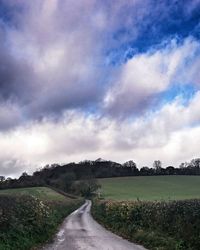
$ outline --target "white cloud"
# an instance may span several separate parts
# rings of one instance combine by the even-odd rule
[[[167,104],[158,111],[132,121],[125,121],[121,122],[108,118],[101,118],[94,115],[86,116],[79,112],[66,112],[64,116],[57,122],[47,119],[42,122],[29,124],[28,126],[23,126],[14,130],[0,134],[0,145],[4,150],[0,152],[0,158],[3,163],[5,159],[18,160],[23,167],[16,168],[18,174],[23,171],[25,162],[28,166],[27,169],[31,172],[38,166],[56,162],[60,163],[90,159],[95,159],[99,157],[110,159],[122,162],[128,159],[132,159],[136,161],[140,167],[144,165],[151,166],[154,159],[160,159],[166,166],[172,164],[176,166],[181,162],[199,156],[198,150],[200,145],[200,126],[198,125],[200,121],[199,111],[200,105],[200,92],[198,92],[185,107],[180,97],[170,104]],[[6,171],[7,174],[12,173],[12,168]]]
[[[150,105],[156,95],[168,89],[172,84],[176,83],[183,84],[189,82],[184,78],[188,74],[190,75],[186,77],[193,83],[196,83],[197,67],[200,66],[197,52],[200,48],[199,43],[190,38],[187,38],[182,45],[177,44],[176,40],[172,40],[166,47],[159,50],[154,50],[141,54],[136,55],[121,66],[120,72],[114,80],[115,82],[107,94],[104,101],[105,107],[111,114],[118,116],[122,115],[132,114],[140,112]]]

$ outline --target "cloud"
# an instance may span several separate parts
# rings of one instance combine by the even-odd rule
[[[154,7],[151,0],[119,1],[113,5],[106,1],[72,1],[48,0],[24,1],[5,0],[1,1],[2,9],[5,9],[1,22],[1,40],[0,55],[1,61],[0,76],[1,82],[0,86],[1,94],[4,104],[8,101],[14,105],[22,107],[22,111],[27,120],[39,120],[47,116],[58,116],[66,110],[80,109],[87,113],[91,108],[103,113],[102,102],[109,114],[124,116],[129,115],[131,110],[137,113],[144,110],[154,102],[156,96],[170,85],[175,73],[182,62],[190,57],[188,49],[194,50],[195,42],[187,38],[184,45],[172,44],[167,44],[166,48],[155,51],[149,50],[145,53],[137,54],[123,65],[117,69],[110,65],[106,64],[110,55],[116,51],[123,57],[123,51],[121,47],[128,46],[128,50],[134,49],[134,43],[152,23],[157,24],[153,17],[149,15]],[[165,4],[157,4],[155,10],[155,17],[165,8],[165,19],[170,21],[169,17],[175,5],[174,0],[168,8]],[[198,67],[198,58],[195,67],[191,67],[187,78],[199,80]],[[110,81],[115,80],[114,86],[110,89]],[[195,0],[191,3],[196,6]],[[192,7],[190,14],[194,12]]]
[[[22,110],[18,107],[11,104],[13,103],[8,103],[8,102],[6,103],[1,103],[0,106],[0,130],[7,130],[23,123],[23,119],[21,111]]]
[[[193,137],[199,138],[199,81],[200,49],[198,37],[195,35],[199,29],[197,11],[199,7],[199,1],[194,0],[189,3],[180,3],[174,0],[168,4],[165,0],[155,4],[152,0],[117,1],[113,4],[106,0],[100,1],[82,0],[78,1],[50,0],[37,0],[33,1],[21,0],[0,0],[0,146],[3,150],[0,153],[1,174],[8,174],[19,175],[26,168],[30,173],[37,167],[48,163],[76,161],[87,159],[95,159],[101,157],[122,162],[132,158],[141,166],[145,164],[150,166],[154,158],[159,158],[166,164],[178,164],[178,162],[198,155],[198,140],[194,141]],[[193,86],[194,92],[189,99],[180,93],[170,94],[175,85],[184,86]],[[186,142],[191,146],[187,152]],[[166,99],[167,92],[171,98]]]
[[[100,75],[105,71],[102,67],[97,69],[97,65],[101,64],[101,42],[98,42],[98,38],[101,33],[98,28],[100,20],[96,20],[96,25],[92,21],[97,14],[91,15],[95,6],[90,1],[73,4],[69,2],[52,1],[36,1],[33,3],[22,0],[23,4],[18,2],[10,1],[7,3],[15,7],[23,5],[24,9],[20,9],[20,13],[15,12],[14,25],[2,24],[1,49],[0,47],[1,62],[0,75],[1,83],[0,87],[1,93],[1,97],[5,100],[11,99],[13,102],[18,103],[25,107],[30,118],[36,119],[41,116],[51,113],[60,113],[63,109],[79,108],[83,108],[89,104],[97,102],[101,96],[103,91],[100,87],[101,81]],[[82,11],[82,15],[78,14]],[[39,18],[34,18],[39,15]]]
[[[37,166],[32,164],[31,166],[28,162],[24,162],[18,159],[13,159],[15,158],[8,159],[2,158],[0,159],[1,167],[1,175],[4,176],[14,178],[18,177],[23,172],[31,171],[32,173],[32,169],[36,168]]]
[[[151,50],[145,53],[135,55],[120,67],[120,72],[114,80],[113,86],[108,91],[105,97],[104,102],[105,108],[107,112],[114,116],[125,117],[130,114],[141,113],[153,104],[159,94],[167,90],[171,85],[179,83],[184,84],[191,80],[193,84],[198,82],[198,73],[197,69],[200,63],[197,51],[199,51],[200,47],[198,42],[188,37],[181,46],[174,40],[167,44],[167,46],[163,48],[155,50]]]
[[[0,70],[0,75],[1,83],[0,88],[2,95],[3,101],[11,100],[14,104],[22,106],[28,120],[33,120],[50,115],[59,116],[64,110],[77,109],[86,110],[91,107],[99,107],[105,94],[106,90],[112,70],[112,67],[105,64],[107,53],[114,48],[116,48],[129,41],[135,39],[139,30],[137,26],[140,21],[147,16],[148,12],[146,8],[148,1],[141,2],[137,0],[124,2],[120,1],[113,6],[106,1],[79,1],[75,3],[74,1],[45,0],[29,1],[18,1],[11,0],[7,1],[1,1],[2,8],[6,10],[2,20],[0,53],[3,67]],[[136,14],[140,11],[140,15]]]
[[[199,114],[200,102],[200,92],[197,92],[186,106],[180,96],[172,102],[167,104],[160,109],[145,116],[132,121],[124,121],[119,123],[117,120],[106,117],[103,118],[96,115],[92,115],[86,116],[79,112],[66,112],[58,121],[46,119],[41,122],[34,123],[9,131],[0,134],[0,145],[5,150],[0,152],[0,161],[4,167],[0,171],[8,175],[14,173],[17,175],[23,171],[26,163],[29,173],[35,170],[37,166],[53,163],[63,163],[88,159],[95,159],[99,157],[123,162],[128,159],[132,159],[136,161],[139,167],[146,165],[151,166],[154,159],[159,159],[163,162],[165,166],[172,164],[178,166],[181,161],[185,161],[198,156],[199,140],[193,140],[200,137],[200,118]],[[7,159],[17,162],[13,166],[4,164]]]

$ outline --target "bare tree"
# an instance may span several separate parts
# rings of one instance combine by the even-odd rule
[[[162,166],[162,162],[159,160],[155,160],[153,164],[153,166],[156,171],[156,173],[160,173]]]

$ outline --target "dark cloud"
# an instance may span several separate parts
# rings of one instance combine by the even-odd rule
[[[0,103],[0,130],[6,130],[11,129],[16,126],[18,125],[22,125],[23,124],[23,120],[21,108],[18,107],[12,104],[7,102],[8,103]]]
[[[98,38],[101,33],[98,29],[99,21],[97,20],[95,25],[92,20],[95,22],[95,13],[93,17],[94,4],[89,2],[73,4],[65,2],[50,0],[52,1],[37,1],[34,3],[23,1],[26,11],[21,11],[21,17],[15,14],[14,25],[12,26],[7,23],[2,24],[1,35],[0,60],[0,99],[5,103],[8,101],[21,106],[25,115],[29,119],[35,119],[51,115],[59,115],[63,110],[76,108],[87,109],[89,105],[95,106],[101,99],[105,89],[101,86],[104,73],[108,70],[99,65],[103,65],[101,52],[101,42]],[[19,4],[9,0],[7,7],[13,9]],[[37,14],[41,17],[38,19],[34,18]],[[82,11],[82,15],[78,14]]]
[[[1,27],[4,25],[0,25],[0,99],[3,100],[12,100],[16,101],[20,103],[25,103],[29,100],[31,99],[31,93],[33,93],[33,88],[32,79],[33,81],[32,72],[33,74],[31,67],[26,62],[22,60],[18,60],[12,56],[9,50],[8,46],[6,39],[6,34],[5,27]],[[27,91],[30,91],[30,95],[27,94]]]
[[[81,1],[77,3],[70,1],[59,1],[55,0],[47,1],[38,1],[33,2],[8,0],[10,1],[1,1],[1,5],[4,10],[1,14],[2,15],[3,25],[1,37],[1,44],[5,45],[0,47],[0,62],[1,66],[0,71],[0,86],[2,103],[8,101],[23,107],[24,116],[28,119],[35,119],[51,115],[61,114],[63,110],[70,109],[90,109],[99,106],[105,92],[109,74],[110,68],[105,66],[105,54],[108,49],[112,47],[127,42],[130,36],[115,39],[113,33],[120,31],[123,27],[129,28],[136,24],[137,20],[146,14],[142,4],[138,1],[124,3],[120,2],[114,6],[104,2],[100,3],[96,1]],[[131,17],[131,9],[141,9],[140,16],[136,15]],[[133,29],[131,37],[136,36],[137,29]],[[127,19],[127,10],[129,14]],[[40,16],[37,20],[36,16]]]

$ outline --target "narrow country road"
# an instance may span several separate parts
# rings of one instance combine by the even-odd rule
[[[141,246],[131,243],[114,234],[110,232],[104,228],[93,219],[90,213],[91,205],[91,201],[86,201],[85,204],[68,216],[63,223],[61,227],[54,240],[54,243],[48,245],[43,248],[45,250],[145,250],[145,248]]]

